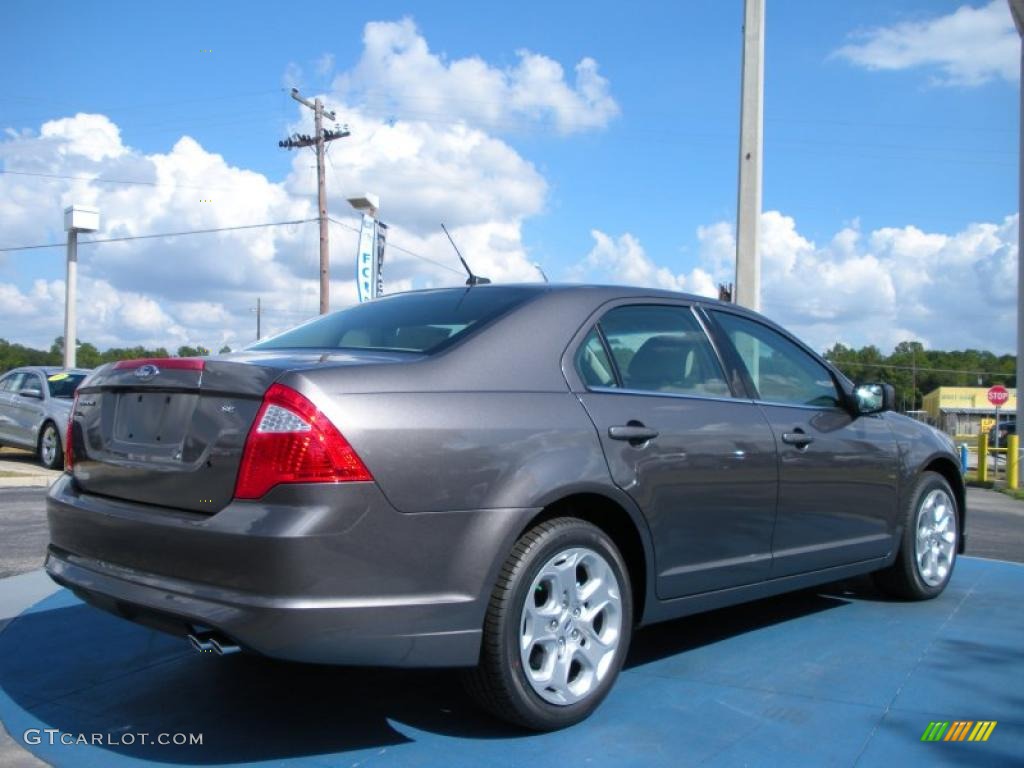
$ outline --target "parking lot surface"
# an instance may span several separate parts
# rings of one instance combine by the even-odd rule
[[[322,668],[249,658],[196,655],[183,642],[107,616],[52,585],[39,570],[46,542],[44,488],[0,488],[0,573],[24,575],[0,579],[0,717],[11,737],[0,736],[0,765],[112,766],[140,761],[174,764],[419,765],[656,765],[889,765],[895,760],[912,765],[1020,765],[1024,749],[1024,648],[1024,566],[962,557],[948,591],[938,600],[922,603],[887,602],[864,579],[705,614],[646,629],[636,635],[626,668],[611,696],[590,721],[560,734],[530,735],[506,727],[474,710],[452,673]],[[969,553],[1024,562],[1024,505],[994,492],[970,490]],[[993,720],[999,723],[986,743],[921,743],[921,735],[932,720]],[[100,734],[109,743],[95,746],[24,743],[26,730],[51,728],[66,734]],[[117,742],[119,734],[202,733],[202,747]]]

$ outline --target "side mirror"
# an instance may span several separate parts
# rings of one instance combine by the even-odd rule
[[[23,397],[27,397],[41,400],[43,396],[41,390],[37,388],[27,388],[19,390],[18,394]]]
[[[857,415],[867,415],[879,413],[895,409],[895,390],[893,386],[885,383],[867,383],[856,385],[853,395],[853,399],[856,406]]]

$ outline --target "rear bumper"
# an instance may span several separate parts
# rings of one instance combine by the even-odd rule
[[[52,578],[93,605],[131,620],[182,636],[195,629],[215,629],[246,649],[275,658],[318,663],[394,666],[470,666],[477,662],[484,613],[498,570],[534,509],[500,509],[405,515],[393,509],[373,483],[280,486],[259,502],[234,502],[210,517],[83,494],[66,474],[51,487],[47,502],[51,539],[45,567]]]

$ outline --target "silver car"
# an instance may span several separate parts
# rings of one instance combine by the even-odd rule
[[[17,368],[0,377],[0,445],[27,449],[36,452],[42,465],[51,469],[61,469],[64,462],[63,438],[75,391],[88,373],[89,369],[65,369],[58,367],[31,366]]]

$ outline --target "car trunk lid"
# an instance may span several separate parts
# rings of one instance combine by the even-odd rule
[[[200,512],[215,513],[230,501],[245,439],[265,391],[281,371],[279,367],[189,358],[123,361],[95,373],[79,391],[73,419],[75,461],[73,472],[76,482],[87,492],[144,503]]]

